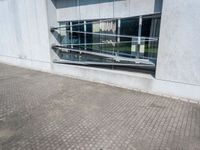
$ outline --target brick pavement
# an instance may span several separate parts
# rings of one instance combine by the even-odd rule
[[[2,64],[0,64],[0,149],[5,150],[99,150],[200,150],[200,105],[181,101],[163,97],[128,90],[95,83],[88,82],[60,76],[20,68]]]

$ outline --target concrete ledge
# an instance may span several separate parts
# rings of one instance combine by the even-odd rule
[[[21,59],[12,57],[0,56],[0,62],[21,67],[42,71],[55,74],[63,75],[83,80],[101,83],[128,89],[140,91],[161,96],[170,97],[182,100],[195,102],[200,103],[200,86],[179,83],[159,80],[155,79],[152,75],[148,74],[139,73],[133,72],[128,72],[113,70],[102,69],[96,68],[87,67],[61,64],[53,64],[46,62],[23,59]]]
[[[52,67],[52,71],[57,74],[66,75],[71,77],[89,81],[101,83],[119,87],[134,90],[145,92],[157,95],[179,99],[189,101],[193,101],[199,103],[200,101],[200,86],[179,83],[167,81],[158,80],[148,74],[137,73],[133,72],[127,72],[111,70],[95,68],[91,68],[87,67],[77,66],[62,64],[53,64]]]
[[[8,56],[4,56],[0,55],[0,62],[5,63],[11,65],[22,67],[24,68],[37,70],[47,72],[51,72],[51,66],[50,62],[47,62],[36,60],[22,59],[14,57]]]

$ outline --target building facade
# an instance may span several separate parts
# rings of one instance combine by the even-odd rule
[[[198,46],[200,26],[199,8],[200,1],[195,0],[187,1],[177,0],[176,2],[172,0],[0,0],[0,61],[4,63],[60,74],[91,81],[98,82],[125,88],[138,90],[150,93],[200,101],[200,55]]]

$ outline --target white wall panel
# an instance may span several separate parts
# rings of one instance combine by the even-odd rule
[[[94,19],[98,19],[100,15],[100,7],[99,0],[80,0],[79,5],[80,12],[79,13],[79,18],[80,20],[91,19],[91,18]]]
[[[79,8],[77,6],[77,0],[57,0],[56,3],[57,10],[58,20],[78,20],[78,16],[79,16],[78,12]]]
[[[120,17],[127,17],[141,15],[151,14],[156,12],[160,12],[162,7],[162,0],[67,0],[69,1],[63,0],[56,0],[57,11],[58,21],[76,20],[80,19],[83,20],[90,19],[94,19]]]
[[[107,1],[109,0],[100,0],[100,4],[99,2],[100,8],[100,14],[99,18],[113,18],[114,14],[112,13],[114,12],[113,9],[114,5],[113,0]]]
[[[141,15],[150,14],[154,13],[155,4],[155,0],[130,0],[130,16],[134,16]]]
[[[47,17],[46,0],[4,0],[0,2],[0,29],[1,27],[0,34],[0,55],[7,57],[14,57],[20,59],[24,59],[36,61],[50,62],[49,43],[48,26]]]
[[[115,0],[114,5],[114,15],[115,19],[117,17],[129,17],[130,15],[130,8],[131,10],[130,2],[133,0]]]
[[[200,85],[200,50],[199,46],[200,36],[200,6],[200,1],[196,0],[191,0],[187,1],[177,0],[174,3],[174,0],[165,0],[163,4],[163,8],[160,37],[160,41],[158,55],[157,71],[156,74],[157,79],[167,80],[175,82],[180,82],[190,84]]]

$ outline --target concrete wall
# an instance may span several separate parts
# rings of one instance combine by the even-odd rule
[[[5,62],[27,66],[33,68],[38,68],[43,70],[50,69],[50,64],[49,39],[48,28],[47,15],[46,0],[1,0],[0,3],[0,60]]]
[[[187,1],[179,0],[173,1],[175,0],[165,0],[163,4],[162,20],[161,27],[159,48],[158,55],[158,61],[157,65],[156,78],[158,79],[184,83],[198,85],[200,85],[200,49],[199,45],[200,37],[200,0],[191,0]]]
[[[50,32],[51,27],[55,27],[60,25],[58,24],[57,19],[57,10],[55,6],[55,1],[57,0],[47,0],[47,12],[48,26],[49,30],[48,28],[48,34],[50,35],[49,40],[50,47],[53,45],[59,45],[59,39],[60,37],[58,33],[57,32],[51,33],[53,32]],[[55,54],[55,52],[50,48],[51,62],[53,61],[51,60],[58,58],[57,54]]]
[[[56,0],[57,14],[58,21],[75,20],[95,19],[104,18],[110,18],[125,17],[142,15],[155,13],[157,12],[161,12],[162,6],[162,0]],[[121,10],[123,11],[118,11]]]

